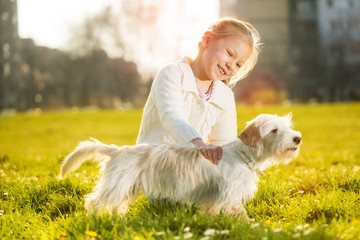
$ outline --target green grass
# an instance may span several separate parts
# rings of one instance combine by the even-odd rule
[[[63,157],[72,151],[78,142],[93,137],[107,143],[122,145],[135,143],[141,117],[141,110],[119,112],[115,111],[79,112],[47,112],[39,115],[28,113],[11,116],[1,115],[0,121],[0,239],[92,239],[91,232],[98,234],[93,239],[261,239],[357,239],[360,234],[360,111],[360,103],[321,105],[269,106],[261,108],[239,106],[238,111],[238,121],[239,131],[244,127],[246,122],[260,113],[273,113],[284,114],[292,111],[295,129],[302,132],[303,143],[299,157],[286,166],[268,169],[259,184],[259,190],[256,195],[246,206],[249,216],[255,220],[249,224],[243,223],[240,219],[224,214],[217,216],[210,216],[202,213],[197,209],[184,206],[167,204],[159,206],[151,204],[144,196],[140,197],[126,216],[121,217],[104,213],[96,216],[87,214],[84,208],[84,195],[88,194],[98,179],[98,172],[95,163],[86,163],[77,171],[64,180],[58,181],[56,177]]]

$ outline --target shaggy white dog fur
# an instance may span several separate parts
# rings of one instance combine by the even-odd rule
[[[247,124],[246,128],[240,133],[239,138],[223,146],[223,154],[217,166],[204,158],[199,150],[192,145],[177,145],[165,143],[157,144],[143,144],[119,147],[114,145],[106,145],[96,140],[81,142],[74,152],[67,156],[62,165],[59,178],[63,178],[70,172],[75,170],[87,159],[94,158],[100,162],[102,176],[92,192],[86,197],[86,208],[98,210],[103,208],[122,214],[126,212],[130,204],[143,192],[150,198],[166,198],[171,201],[197,205],[207,212],[217,214],[222,210],[230,214],[246,216],[246,212],[243,205],[254,195],[257,189],[258,174],[263,174],[262,170],[270,166],[287,163],[298,155],[301,138],[301,134],[291,129],[291,114],[283,117],[267,114],[261,114]]]

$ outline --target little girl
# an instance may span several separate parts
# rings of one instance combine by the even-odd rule
[[[192,143],[200,150],[204,157],[217,164],[222,155],[222,150],[221,146],[235,139],[237,132],[236,109],[234,95],[230,88],[239,80],[248,75],[255,66],[260,49],[260,38],[258,32],[250,23],[232,18],[223,18],[214,23],[203,35],[198,50],[198,54],[194,60],[186,57],[176,63],[168,65],[159,71],[153,82],[149,96],[145,105],[137,143],[152,143],[165,141],[179,144]]]

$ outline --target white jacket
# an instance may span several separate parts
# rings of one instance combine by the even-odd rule
[[[206,102],[199,97],[195,79],[187,57],[178,62],[167,66],[158,73],[153,82],[144,110],[137,143],[171,142],[172,143],[187,143],[193,139],[200,138],[206,143],[210,143],[218,145],[223,145],[236,138],[237,131],[236,110],[234,96],[230,88],[221,81],[215,81],[210,99]]]

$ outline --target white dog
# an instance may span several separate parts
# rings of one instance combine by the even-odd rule
[[[222,210],[230,214],[247,216],[243,206],[257,191],[258,174],[263,174],[261,170],[273,165],[284,164],[298,155],[301,138],[301,133],[291,130],[290,125],[291,115],[283,117],[266,114],[262,114],[248,123],[247,127],[240,133],[239,138],[223,146],[223,153],[222,158],[217,165],[204,158],[198,149],[191,145],[185,145],[181,146],[167,143],[155,144],[143,144],[119,147],[114,145],[106,145],[96,140],[82,142],[63,162],[59,178],[63,178],[70,172],[78,168],[85,160],[95,157],[100,163],[102,175],[92,193],[87,196],[86,203],[87,209],[97,209],[105,208],[111,211],[115,211],[119,214],[125,213],[132,202],[143,192],[150,198],[166,198],[171,201],[197,205],[207,212],[217,214]]]

